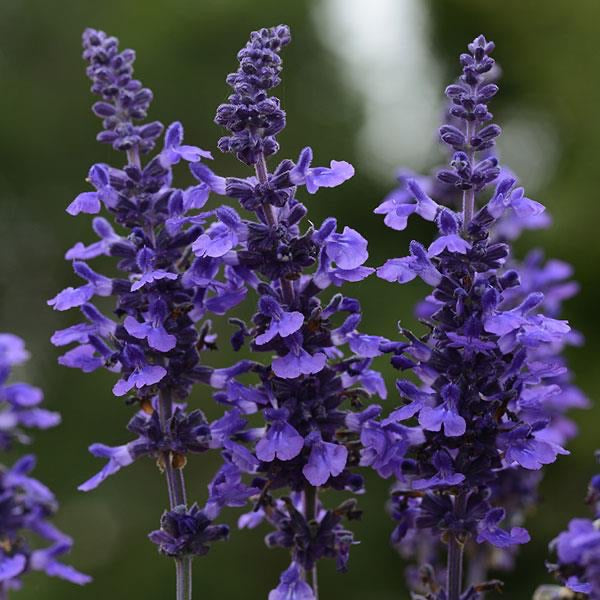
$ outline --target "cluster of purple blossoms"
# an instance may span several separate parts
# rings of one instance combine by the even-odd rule
[[[214,399],[233,408],[228,418],[246,421],[245,415],[259,413],[265,425],[247,431],[238,441],[230,439],[227,449],[234,464],[254,477],[253,486],[257,489],[253,511],[240,518],[240,527],[255,527],[265,519],[276,529],[266,537],[266,545],[290,549],[292,561],[269,600],[298,599],[309,600],[317,597],[316,563],[322,557],[335,557],[339,571],[345,570],[353,537],[342,521],[360,516],[353,499],[327,509],[318,494],[326,488],[356,492],[362,490],[363,480],[355,471],[358,461],[356,428],[349,427],[356,415],[348,409],[360,406],[361,399],[376,394],[386,397],[382,376],[371,368],[372,359],[382,353],[378,347],[387,340],[357,332],[361,318],[359,301],[336,292],[326,303],[320,297],[325,289],[366,278],[374,270],[363,266],[368,256],[366,239],[348,226],[339,232],[336,220],[328,217],[320,227],[302,226],[308,210],[296,196],[301,188],[314,195],[321,187],[336,187],[354,175],[354,168],[345,161],[332,161],[329,167],[312,167],[312,149],[303,148],[297,161],[283,160],[270,172],[265,159],[279,150],[275,136],[285,126],[285,116],[278,99],[268,94],[280,81],[281,49],[291,41],[289,27],[282,25],[252,33],[249,42],[238,54],[239,70],[226,78],[233,91],[227,102],[218,108],[215,120],[230,131],[218,144],[222,150],[234,153],[241,161],[254,167],[255,173],[247,178],[220,178],[203,166],[206,181],[237,201],[254,216],[246,220],[231,208],[217,213],[218,220],[192,245],[198,261],[217,256],[247,273],[245,281],[258,295],[257,310],[250,325],[235,318],[236,331],[231,342],[238,351],[248,339],[253,353],[264,352],[272,357],[265,366],[244,360],[226,371],[214,371],[211,384],[218,389]],[[258,381],[237,378],[251,370]]]
[[[539,587],[534,596],[534,600],[586,599],[595,600],[600,599],[600,520],[600,475],[595,475],[589,483],[586,501],[593,511],[594,519],[576,518],[571,520],[566,531],[559,534],[550,544],[550,548],[556,555],[557,562],[547,565],[550,572],[554,574],[564,587],[547,585]],[[600,462],[600,453],[596,457]]]
[[[60,562],[59,558],[70,551],[73,541],[52,524],[51,519],[58,509],[55,495],[43,484],[29,475],[37,463],[34,455],[26,455],[17,460],[12,467],[0,466],[0,598],[5,599],[11,590],[19,590],[22,585],[22,577],[30,571],[39,571],[81,585],[88,583],[91,578]],[[23,428],[34,428],[45,429],[57,425],[60,421],[59,415],[39,407],[43,399],[42,390],[22,382],[7,383],[14,366],[22,365],[29,357],[22,340],[15,335],[4,333],[0,335],[0,449],[7,452],[15,442],[25,443],[29,441]],[[49,544],[39,549],[33,541],[38,537]]]
[[[572,267],[563,261],[552,259],[545,261],[542,250],[534,249],[520,262],[510,255],[503,267],[504,271],[514,270],[518,273],[519,285],[503,289],[502,308],[515,309],[529,294],[543,292],[543,300],[540,308],[546,316],[559,318],[563,302],[577,294],[580,286],[570,279],[573,273]],[[567,366],[563,352],[565,345],[579,346],[582,342],[582,335],[572,329],[560,343],[540,345],[537,351],[556,366],[556,376],[547,378],[543,387],[534,391],[543,406],[543,417],[549,421],[544,435],[563,446],[577,433],[576,425],[564,414],[572,408],[587,408],[590,402],[571,381],[572,375]],[[397,177],[399,184],[374,212],[385,215],[385,224],[394,230],[405,230],[408,216],[417,211],[418,205],[414,191],[415,185],[428,197],[435,198],[439,205],[455,207],[461,204],[463,188],[447,172],[439,179],[436,172],[430,176],[422,176],[406,170],[400,170]],[[538,501],[538,488],[542,478],[541,470],[501,469],[489,486],[490,503],[505,510],[505,524],[520,526]],[[438,537],[416,529],[407,529],[407,517],[416,514],[405,510],[406,501],[401,494],[392,496],[391,510],[394,517],[399,523],[392,536],[392,542],[403,557],[410,560],[416,556],[427,557],[426,562],[435,564],[438,575],[442,578],[445,568],[439,562],[442,546]],[[483,581],[489,570],[513,570],[518,545],[501,548],[489,545],[481,546],[471,539],[464,544],[469,566],[467,580],[471,582]],[[523,211],[509,210],[496,220],[489,233],[494,241],[508,243],[519,237],[524,230],[546,228],[552,223],[547,211]],[[440,307],[433,294],[416,304],[416,318],[427,321]],[[492,146],[484,151],[489,164],[498,167],[497,180],[516,177],[508,168],[499,166]],[[407,576],[412,588],[421,586],[422,571],[409,565]],[[460,124],[452,114],[461,111],[451,99],[446,117],[448,121]],[[493,68],[488,74],[490,84],[496,78],[497,70]],[[412,499],[413,507],[421,501]]]
[[[402,555],[420,562],[406,571],[415,600],[477,600],[502,583],[486,580],[489,569],[512,568],[516,548],[530,540],[522,520],[536,501],[542,466],[554,462],[576,430],[566,411],[587,406],[587,400],[571,380],[563,349],[582,340],[560,317],[562,302],[577,293],[570,266],[533,251],[521,262],[510,255],[510,243],[525,230],[549,225],[544,206],[528,198],[513,173],[500,165],[494,147],[500,131],[487,106],[498,90],[491,43],[479,35],[461,56],[462,76],[445,90],[451,105],[439,138],[453,150],[450,166],[427,178],[402,172],[399,187],[376,210],[393,230],[404,230],[412,213],[436,224],[440,235],[427,247],[411,241],[409,257],[389,259],[376,273],[384,281],[404,283],[420,278],[433,289],[415,310],[426,331],[420,336],[401,326],[402,342],[360,332],[361,305],[335,288],[369,277],[367,239],[329,217],[318,228],[307,219],[308,209],[297,196],[340,185],[355,174],[351,164],[333,159],[328,167],[314,167],[311,147],[269,169],[267,160],[279,151],[277,136],[286,126],[286,114],[271,90],[281,84],[281,50],[292,41],[287,25],[254,31],[238,55],[239,69],[226,78],[233,92],[217,110],[215,122],[229,131],[217,145],[255,170],[248,178],[221,177],[204,164],[210,152],[183,143],[183,125],[145,122],[153,94],[133,77],[134,51],[120,51],[117,39],[89,28],[83,35],[84,57],[103,128],[96,138],[124,154],[124,165],[94,164],[87,178],[94,190],[80,193],[66,209],[70,215],[91,214],[98,242],[76,244],[65,254],[83,285],[65,289],[48,302],[58,312],[77,308],[85,320],[54,333],[52,343],[67,348],[58,363],[89,373],[104,368],[117,375],[112,393],[134,408],[127,427],[132,439],[118,447],[92,443],[90,453],[106,461],[101,470],[78,488],[87,492],[141,457],[152,457],[166,477],[169,506],[149,538],[163,555],[176,559],[176,600],[192,599],[192,557],[206,555],[213,542],[228,538],[229,527],[216,523],[224,507],[253,507],[237,521],[241,529],[270,523],[266,546],[288,549],[292,560],[268,600],[318,600],[317,564],[321,558],[334,558],[339,571],[346,571],[354,536],[346,523],[362,515],[353,496],[331,507],[324,492],[362,493],[361,467],[373,468],[383,479],[393,478],[391,512],[396,524],[391,539]],[[89,578],[56,561],[72,544],[47,521],[57,508],[53,495],[28,475],[35,461],[27,455],[8,470],[0,466],[0,594],[19,586],[22,573],[38,569],[83,585]],[[11,367],[28,357],[20,339],[0,335],[0,450],[28,440],[22,428],[54,426],[59,416],[39,408],[42,392],[25,384],[5,384]],[[599,539],[595,521],[575,520],[555,542],[559,563],[551,567],[566,588],[543,587],[537,594],[577,594],[600,599]],[[208,315],[227,315],[249,296],[256,299],[256,308],[250,324],[230,315],[233,348],[264,360],[245,358],[227,368],[210,368],[200,354],[217,348]],[[210,483],[205,504],[188,503],[184,474],[189,455],[217,450],[224,461]],[[379,404],[363,404],[371,397],[387,398],[386,387],[372,360],[389,353],[393,367],[410,375],[395,382],[404,404],[385,417]],[[211,423],[200,409],[190,407],[195,384],[209,385],[222,414]],[[174,168],[184,162],[197,182],[188,188],[174,187]],[[102,257],[117,259],[110,277],[91,269],[89,261]],[[236,199],[244,213],[226,205],[205,209],[211,194]],[[49,549],[31,549],[22,533],[26,529],[50,541]],[[593,478],[589,498],[599,508],[600,482]],[[463,575],[464,555],[469,559],[469,574]],[[446,566],[439,558],[447,547]]]
[[[183,472],[188,455],[223,448],[243,426],[233,414],[210,424],[201,410],[188,408],[187,401],[196,382],[210,383],[213,370],[200,363],[200,352],[216,348],[207,313],[223,314],[243,299],[245,270],[227,261],[223,253],[211,250],[199,257],[199,241],[227,228],[230,208],[201,212],[212,192],[225,192],[219,180],[207,181],[201,159],[212,158],[209,152],[183,143],[183,126],[176,121],[165,130],[163,148],[147,159],[163,131],[162,123],[137,124],[145,118],[153,94],[133,77],[134,51],[119,51],[117,39],[90,28],[83,33],[84,56],[93,91],[100,99],[92,109],[103,121],[103,130],[97,137],[127,155],[124,167],[94,164],[87,179],[95,189],[78,195],[66,210],[70,215],[108,213],[116,228],[102,215],[93,218],[93,228],[100,240],[87,246],[79,242],[65,254],[83,285],[65,289],[48,302],[56,310],[78,309],[86,320],[55,333],[51,341],[57,346],[75,345],[59,358],[59,363],[88,373],[104,367],[118,376],[112,394],[125,398],[136,410],[127,427],[135,438],[122,446],[90,445],[90,453],[107,461],[102,470],[78,488],[84,492],[95,488],[106,478],[144,456],[154,457],[166,475],[170,508],[163,516],[160,529],[149,535],[163,553],[176,558],[178,599],[191,596],[191,557],[207,553],[209,543],[227,537],[227,527],[213,524],[223,506],[239,506],[257,490],[245,486],[236,465],[228,459],[209,487],[209,498],[204,508],[187,505]],[[173,167],[181,162],[189,163],[192,174],[198,179],[197,185],[182,189],[173,186]],[[117,259],[118,276],[109,277],[92,270],[87,261],[103,255]],[[112,315],[106,316],[92,301],[101,297],[113,299]],[[216,279],[222,269],[226,274],[225,284]],[[205,221],[216,220],[205,232]]]
[[[551,262],[544,266],[537,254],[520,264],[509,257],[509,243],[523,229],[543,225],[544,206],[526,197],[513,175],[500,167],[492,149],[501,129],[492,123],[487,103],[499,90],[493,79],[493,44],[480,35],[461,56],[462,74],[458,82],[445,90],[451,103],[449,123],[440,128],[440,139],[454,150],[449,168],[438,171],[436,179],[401,176],[405,186],[386,199],[376,212],[384,214],[386,224],[397,231],[405,228],[412,213],[436,224],[440,235],[428,248],[413,240],[408,257],[388,260],[376,274],[389,282],[405,283],[418,277],[434,289],[416,311],[427,332],[420,337],[401,327],[406,341],[383,343],[380,349],[391,354],[393,367],[413,374],[419,381],[400,379],[396,385],[405,404],[383,419],[376,419],[380,409],[371,405],[365,412],[359,429],[363,446],[361,464],[370,465],[383,477],[395,476],[391,512],[398,523],[392,539],[408,555],[416,553],[434,564],[409,577],[419,598],[454,600],[476,599],[488,586],[477,578],[485,575],[491,564],[476,565],[471,572],[469,586],[463,586],[462,564],[464,546],[488,543],[504,551],[529,540],[528,532],[519,526],[525,509],[535,500],[540,468],[566,452],[562,446],[575,432],[564,414],[569,407],[586,405],[584,397],[571,383],[561,350],[578,339],[566,322],[556,319],[561,302],[576,291],[564,263]],[[443,576],[436,564],[440,543],[447,544],[448,561]],[[489,555],[476,548],[471,554],[487,561]],[[462,211],[449,207],[457,197],[462,199]]]

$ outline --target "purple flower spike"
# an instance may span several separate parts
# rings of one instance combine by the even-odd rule
[[[247,177],[220,178],[199,162],[189,166],[196,179],[214,188],[224,184],[224,194],[239,201],[245,215],[229,222],[227,229],[212,224],[194,243],[196,258],[193,272],[186,274],[185,282],[210,282],[210,296],[203,302],[213,313],[223,291],[237,275],[247,290],[255,290],[258,305],[250,324],[234,318],[233,348],[239,352],[248,340],[251,351],[268,353],[266,359],[248,369],[215,369],[210,378],[218,402],[241,414],[252,414],[257,428],[243,431],[231,416],[234,433],[223,419],[212,429],[214,444],[222,444],[226,458],[254,475],[258,490],[254,512],[240,519],[240,526],[253,527],[265,519],[276,529],[266,537],[267,545],[289,549],[292,563],[269,599],[289,598],[300,600],[317,597],[307,582],[307,574],[321,558],[335,557],[339,571],[346,568],[353,535],[340,524],[343,518],[356,518],[358,512],[351,501],[329,510],[319,502],[319,486],[354,492],[362,491],[362,478],[356,471],[356,449],[361,428],[345,429],[346,418],[363,396],[387,395],[382,375],[372,368],[371,361],[381,353],[379,346],[386,340],[357,331],[360,320],[359,301],[338,293],[326,299],[321,293],[331,286],[339,287],[368,277],[374,269],[363,265],[368,258],[367,240],[348,226],[338,232],[336,219],[326,218],[316,232],[297,194],[303,185],[309,194],[342,184],[355,173],[348,162],[333,160],[329,167],[312,167],[312,150],[306,146],[295,161],[284,159],[276,165],[268,165],[268,159],[279,151],[277,135],[285,126],[285,112],[272,91],[281,81],[281,51],[291,40],[288,26],[282,25],[253,32],[246,46],[238,53],[239,68],[226,79],[232,90],[227,102],[218,107],[215,121],[229,131],[219,142],[220,150],[233,153],[242,162],[255,168]],[[227,264],[227,284],[217,280],[210,261],[214,256]],[[398,452],[386,461],[396,470],[401,459]],[[245,382],[235,380],[245,372]]]
[[[348,454],[347,449],[343,446],[323,441],[318,434],[313,433],[308,436],[307,443],[312,444],[307,464],[303,467],[303,473],[307,480],[314,486],[320,486],[325,484],[329,478],[338,476],[344,469],[346,465]]]
[[[501,529],[499,523],[520,524],[537,500],[542,467],[555,461],[576,429],[565,413],[572,407],[585,405],[584,397],[572,383],[563,353],[566,346],[581,340],[559,317],[562,302],[577,291],[568,268],[555,263],[545,265],[538,250],[520,263],[509,243],[523,231],[549,225],[550,221],[542,204],[528,198],[514,173],[500,163],[495,151],[496,138],[502,133],[487,105],[499,90],[495,80],[500,74],[491,55],[495,45],[479,35],[460,57],[462,71],[457,81],[445,88],[448,104],[439,138],[449,149],[449,166],[436,170],[436,177],[417,176],[402,170],[397,178],[400,184],[375,210],[392,229],[404,230],[412,213],[436,223],[439,232],[427,248],[413,240],[409,256],[387,260],[376,272],[381,279],[403,284],[419,277],[434,289],[417,305],[416,315],[423,326],[419,336],[399,326],[403,341],[383,341],[378,349],[391,355],[391,366],[411,376],[396,383],[404,403],[386,417],[369,419],[362,427],[360,460],[383,477],[395,476],[391,506],[397,525],[391,540],[405,558],[420,557],[425,564],[409,567],[408,578],[412,596],[440,600],[474,600],[490,588],[482,582],[490,569],[512,568],[517,546],[530,540],[523,528]],[[558,569],[561,581],[586,588],[594,576],[600,598],[600,551],[593,570],[568,561]],[[473,585],[463,588],[463,556],[475,562],[467,568],[478,573]]]
[[[96,138],[122,154],[115,166],[93,165],[88,179],[95,190],[79,195],[67,210],[72,214],[104,212],[92,222],[97,241],[89,245],[79,242],[66,253],[77,275],[85,280],[84,286],[65,289],[48,303],[59,311],[80,307],[85,319],[53,334],[51,342],[61,347],[73,344],[59,359],[60,364],[90,372],[103,367],[120,378],[113,386],[114,396],[129,396],[127,404],[137,408],[127,427],[135,436],[129,443],[113,448],[100,443],[90,446],[91,453],[107,460],[103,469],[79,488],[85,491],[95,488],[109,476],[143,456],[151,456],[166,475],[169,491],[169,505],[159,529],[151,535],[162,553],[175,557],[205,554],[211,542],[226,537],[226,527],[213,525],[207,513],[216,514],[225,506],[239,506],[261,491],[243,484],[242,472],[255,472],[260,462],[244,444],[259,438],[264,430],[248,428],[241,411],[249,415],[271,399],[267,394],[249,394],[248,398],[217,398],[227,412],[211,424],[199,409],[186,408],[194,385],[215,383],[235,392],[233,385],[227,385],[233,376],[261,366],[246,360],[240,370],[216,370],[202,363],[204,353],[217,348],[208,313],[223,315],[246,297],[248,287],[258,286],[257,276],[236,254],[247,237],[246,225],[232,208],[223,206],[200,212],[215,194],[225,195],[227,182],[199,161],[212,158],[209,152],[183,142],[183,126],[178,120],[169,126],[162,140],[163,124],[146,120],[154,94],[133,76],[135,51],[119,49],[118,39],[88,28],[83,35],[83,52],[92,93],[98,97],[92,111],[102,120],[102,130]],[[209,499],[205,511],[187,503],[184,470],[190,455],[216,449],[225,463],[209,487]],[[39,427],[51,425],[52,415],[37,408],[33,393],[14,389],[11,398],[21,406],[11,416],[11,431],[28,423]],[[114,261],[115,279],[97,273],[85,262],[103,256]],[[178,188],[173,166],[184,161],[197,182],[189,187]],[[110,320],[91,304],[96,296],[110,298]],[[61,570],[50,555],[39,554],[38,561],[47,572]],[[189,559],[182,565],[182,579],[191,578]],[[248,110],[248,102],[231,99],[242,113]],[[260,79],[258,92],[263,94],[267,81],[252,71]],[[76,581],[77,575],[64,570],[61,575]],[[4,445],[4,422],[0,424],[0,439]],[[255,113],[251,121],[260,128],[261,122]],[[240,327],[242,342],[247,328]],[[271,139],[275,134],[260,130]],[[265,55],[258,60],[266,66]],[[273,71],[273,64],[262,75]]]
[[[338,161],[332,160],[329,168],[325,167],[310,168],[313,156],[311,147],[306,147],[301,152],[295,167],[291,170],[289,175],[291,182],[295,185],[305,185],[307,190],[311,194],[315,194],[320,187],[336,187],[354,176],[354,169],[352,165],[345,161]]]

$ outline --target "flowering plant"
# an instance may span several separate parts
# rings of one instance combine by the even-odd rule
[[[448,109],[438,137],[451,151],[449,164],[426,177],[402,170],[397,188],[374,210],[392,230],[403,231],[416,214],[438,230],[432,243],[410,242],[408,256],[391,258],[377,269],[368,266],[368,242],[359,232],[330,216],[318,224],[309,219],[309,202],[352,179],[355,167],[340,159],[318,167],[311,146],[275,163],[287,113],[274,91],[282,81],[284,51],[292,42],[288,25],[255,30],[237,56],[237,69],[226,77],[232,92],[216,110],[215,123],[226,130],[217,147],[250,169],[245,176],[224,176],[210,166],[211,152],[184,142],[183,124],[147,120],[154,94],[133,76],[135,53],[102,31],[87,29],[83,35],[83,54],[101,128],[96,139],[116,151],[117,163],[94,163],[87,174],[90,188],[76,196],[66,209],[70,216],[91,215],[96,241],[76,244],[65,253],[82,285],[64,289],[47,303],[58,312],[76,309],[83,319],[55,332],[50,341],[63,350],[58,363],[88,373],[103,369],[113,375],[112,395],[129,405],[128,439],[118,446],[91,443],[90,454],[104,461],[99,471],[78,487],[86,493],[141,458],[152,458],[166,482],[166,508],[149,538],[160,553],[175,560],[175,599],[192,599],[192,561],[231,534],[221,515],[225,507],[240,508],[239,530],[269,525],[266,546],[286,549],[289,561],[268,595],[269,600],[319,600],[318,568],[324,558],[334,559],[338,572],[347,571],[351,547],[357,544],[351,522],[362,516],[356,496],[365,492],[363,473],[367,468],[392,483],[389,505],[394,524],[392,543],[409,564],[405,575],[413,600],[478,600],[503,586],[489,572],[513,568],[519,547],[531,540],[523,521],[537,501],[543,467],[556,461],[577,431],[567,411],[587,406],[587,399],[573,383],[564,349],[583,340],[561,316],[562,303],[578,291],[570,266],[534,250],[520,261],[512,248],[522,232],[551,224],[545,206],[527,196],[513,172],[502,164],[494,144],[501,132],[488,107],[499,90],[493,43],[479,35],[460,56],[461,74],[446,90]],[[31,454],[0,470],[0,600],[19,587],[27,573],[37,570],[82,585],[91,578],[58,561],[73,542],[50,522],[58,506],[50,490],[30,476],[36,459]],[[549,568],[561,585],[539,587],[534,600],[600,598],[599,522],[575,518],[550,546],[558,559]],[[21,339],[0,333],[0,451],[29,441],[25,430],[56,426],[59,416],[40,407],[43,395],[36,387],[8,381],[13,368],[28,359]],[[420,325],[410,328],[398,321],[401,338],[363,333],[361,301],[346,294],[346,287],[374,275],[387,282],[403,284],[419,279],[431,289],[415,308]],[[211,451],[219,463],[202,502],[188,497],[188,460]],[[402,401],[389,412],[373,400],[387,398],[386,384],[375,362],[385,354],[400,373],[396,386]],[[213,320],[231,325],[230,343],[238,359],[216,368],[207,357],[218,352]],[[599,518],[600,479],[591,482],[588,497]],[[193,185],[178,184],[181,169]]]
[[[488,103],[498,90],[494,77],[493,43],[479,35],[461,56],[462,74],[458,82],[445,88],[450,105],[447,123],[440,128],[440,139],[453,150],[450,167],[439,170],[435,180],[401,175],[404,186],[375,209],[392,229],[403,230],[412,213],[436,224],[440,235],[428,248],[413,240],[408,257],[390,259],[376,272],[381,279],[404,284],[418,277],[434,289],[416,311],[427,330],[421,338],[401,326],[406,341],[385,343],[380,348],[391,354],[393,367],[414,374],[419,383],[403,378],[395,384],[405,404],[383,419],[369,419],[362,422],[363,462],[372,465],[382,477],[395,476],[392,506],[397,525],[392,538],[404,554],[426,556],[427,570],[408,574],[418,598],[468,600],[499,584],[476,580],[493,565],[486,564],[488,554],[478,549],[472,550],[474,568],[465,587],[463,573],[463,549],[473,544],[490,544],[505,552],[530,540],[528,532],[520,526],[523,509],[530,505],[540,478],[534,473],[566,452],[562,445],[573,434],[562,414],[571,406],[586,404],[577,389],[572,387],[560,352],[575,337],[567,323],[555,317],[566,290],[557,286],[566,274],[557,262],[543,270],[534,258],[522,266],[510,258],[510,241],[524,228],[539,225],[545,207],[526,196],[511,172],[501,168],[493,150],[501,129],[491,121]],[[447,563],[444,569],[437,562],[440,541],[447,545]],[[462,200],[459,211],[451,208],[456,194]],[[437,202],[426,192],[430,191],[448,205]]]
[[[195,241],[204,235],[204,224],[213,217],[214,211],[196,212],[206,205],[210,193],[223,190],[200,177],[197,185],[181,189],[174,186],[174,168],[180,161],[192,165],[192,174],[203,173],[200,160],[212,158],[208,151],[183,143],[183,126],[176,121],[165,130],[162,148],[148,159],[164,129],[160,122],[138,124],[147,114],[153,94],[133,77],[134,51],[119,51],[117,39],[90,28],[83,33],[84,58],[88,64],[87,73],[92,82],[92,92],[101,98],[92,108],[104,126],[96,139],[125,154],[125,165],[120,168],[98,163],[91,167],[88,180],[95,190],[80,193],[66,209],[70,215],[106,212],[119,229],[103,216],[94,217],[93,228],[100,240],[87,246],[79,242],[66,253],[76,274],[87,282],[83,286],[66,288],[47,303],[57,310],[79,309],[86,321],[56,332],[51,339],[56,346],[76,345],[59,358],[60,364],[89,373],[103,367],[118,375],[112,390],[115,397],[126,397],[136,411],[126,427],[135,437],[121,446],[113,447],[98,443],[90,445],[90,453],[107,461],[104,468],[78,488],[83,491],[93,490],[108,477],[142,457],[152,456],[166,476],[169,506],[163,515],[160,528],[149,535],[162,553],[175,559],[177,599],[191,598],[191,563],[193,556],[205,555],[210,543],[228,537],[228,526],[213,523],[223,506],[239,506],[255,491],[241,483],[238,467],[227,461],[209,486],[209,498],[202,509],[196,504],[188,505],[183,471],[189,455],[222,448],[229,434],[220,421],[210,424],[201,410],[187,405],[194,383],[211,381],[212,369],[200,364],[200,353],[216,347],[207,313],[223,314],[245,297],[237,271],[229,270],[227,283],[222,284],[215,277],[224,264],[219,255],[192,262]],[[116,258],[119,275],[111,278],[94,271],[86,261],[102,256]],[[94,298],[111,298],[113,318],[108,317],[92,302]]]
[[[246,283],[258,294],[257,309],[250,326],[239,320],[232,342],[238,351],[249,338],[251,351],[269,353],[266,366],[243,361],[232,367],[225,378],[212,380],[217,386],[216,400],[231,406],[238,418],[259,412],[263,424],[243,435],[247,445],[229,444],[232,462],[253,475],[257,493],[253,510],[239,519],[242,527],[256,527],[264,518],[276,529],[266,537],[267,545],[289,548],[292,561],[268,599],[318,598],[317,563],[323,557],[335,557],[338,570],[345,571],[354,536],[341,522],[360,516],[354,500],[348,500],[331,509],[325,505],[322,492],[328,489],[362,491],[362,477],[356,473],[356,414],[349,409],[371,394],[387,395],[380,373],[371,369],[372,359],[379,355],[383,338],[357,332],[361,318],[359,301],[336,292],[327,302],[322,299],[324,290],[361,280],[374,271],[363,265],[368,256],[366,239],[348,226],[338,233],[336,218],[327,218],[319,228],[303,226],[308,208],[297,198],[303,187],[310,196],[321,189],[340,185],[355,173],[351,164],[333,159],[328,167],[312,167],[313,153],[310,147],[304,148],[296,161],[285,159],[270,172],[266,159],[279,151],[276,136],[285,126],[285,114],[278,99],[268,92],[280,83],[281,51],[290,41],[290,30],[284,25],[253,32],[248,43],[238,54],[239,69],[226,78],[234,93],[217,109],[216,122],[230,130],[218,146],[255,170],[248,178],[220,178],[202,164],[196,171],[208,183],[222,189],[253,216],[244,220],[232,209],[218,213],[219,222],[211,227],[192,245],[197,257],[224,256],[227,262],[246,272]],[[259,383],[243,384],[237,377],[252,369]]]
[[[58,577],[81,586],[91,581],[90,577],[58,561],[59,557],[69,552],[73,544],[72,539],[52,524],[51,519],[59,508],[55,496],[44,484],[29,476],[37,463],[33,453],[20,457],[10,468],[0,463],[0,598],[7,599],[10,591],[21,589],[23,576],[32,571],[41,571],[50,576]],[[30,441],[26,433],[29,428],[47,429],[59,424],[61,418],[58,414],[40,407],[44,396],[40,389],[23,382],[8,382],[12,369],[30,359],[23,340],[13,334],[1,333],[0,338],[0,450],[6,452],[16,443],[26,444]],[[50,544],[39,549],[33,544],[36,536]]]

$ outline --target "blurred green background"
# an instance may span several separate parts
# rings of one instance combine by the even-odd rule
[[[566,317],[587,335],[587,346],[570,354],[579,383],[593,399],[598,389],[596,366],[599,348],[598,227],[600,209],[597,198],[600,85],[600,4],[595,0],[564,1],[506,0],[497,3],[454,0],[109,0],[0,0],[0,329],[24,336],[34,356],[23,375],[45,389],[48,407],[61,411],[64,421],[60,428],[36,435],[37,475],[54,488],[63,506],[57,523],[77,539],[70,562],[95,577],[94,583],[83,589],[33,574],[18,598],[70,600],[172,598],[173,568],[146,539],[166,502],[165,486],[151,461],[140,461],[86,496],[74,488],[101,466],[85,451],[90,442],[121,443],[129,438],[123,429],[131,410],[109,393],[114,378],[108,373],[83,374],[56,366],[57,351],[47,341],[54,330],[72,323],[75,315],[55,313],[44,302],[75,279],[62,254],[77,240],[92,240],[88,218],[71,219],[63,209],[86,186],[84,179],[92,162],[121,160],[110,149],[93,141],[100,122],[90,114],[91,98],[80,55],[80,34],[85,25],[105,29],[138,51],[136,75],[156,93],[150,117],[168,122],[179,118],[186,127],[186,141],[214,151],[221,130],[212,123],[215,107],[226,98],[225,75],[235,67],[235,55],[252,29],[284,22],[291,26],[295,41],[285,52],[284,85],[278,90],[288,114],[288,127],[280,137],[283,156],[295,157],[303,146],[311,144],[320,165],[334,158],[352,161],[358,174],[342,188],[324,191],[308,202],[314,222],[333,214],[339,222],[356,227],[370,239],[371,265],[405,253],[410,237],[427,240],[433,231],[415,222],[408,233],[392,233],[371,211],[394,184],[394,169],[403,164],[426,172],[442,158],[434,137],[443,105],[442,88],[458,74],[457,54],[480,31],[497,42],[496,57],[503,69],[502,92],[492,106],[498,122],[506,128],[501,147],[504,159],[520,174],[531,196],[545,203],[556,220],[551,231],[528,234],[518,243],[519,254],[536,245],[573,264],[583,292],[566,307]],[[582,428],[569,456],[547,469],[541,506],[528,523],[534,540],[523,550],[517,571],[507,578],[507,598],[529,599],[535,585],[546,580],[544,565],[547,544],[573,514],[586,514],[582,500],[588,478],[595,470],[592,452],[598,445],[598,407],[574,416]],[[369,493],[360,500],[366,515],[354,529],[362,543],[353,549],[349,574],[338,576],[329,561],[321,568],[322,599],[405,599],[402,564],[387,542],[392,525],[384,510],[389,483],[369,477]],[[264,548],[261,530],[237,532],[195,564],[195,597],[265,599],[287,561],[286,552]],[[410,322],[411,305],[424,290],[419,285],[395,287],[373,278],[348,290],[363,300],[365,331],[393,336],[398,317]],[[217,465],[211,457],[196,457],[189,468],[191,497],[204,501],[206,481]],[[221,173],[244,172],[230,156],[216,156],[215,167]],[[210,406],[210,390],[198,388],[192,401],[195,406]],[[214,364],[226,364],[232,357],[207,357]],[[224,514],[233,524],[238,514],[232,510]],[[390,391],[394,374],[386,370]]]

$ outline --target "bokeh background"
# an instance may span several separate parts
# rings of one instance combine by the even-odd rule
[[[566,307],[566,317],[587,335],[587,345],[570,353],[580,386],[594,399],[600,387],[597,368],[600,339],[598,274],[600,205],[598,199],[600,107],[600,4],[595,0],[506,0],[496,3],[461,0],[102,0],[0,0],[0,329],[24,336],[35,356],[22,375],[45,389],[48,407],[63,412],[63,426],[36,436],[37,475],[53,487],[63,506],[57,522],[77,540],[70,562],[95,577],[94,583],[83,589],[33,574],[19,599],[76,600],[172,598],[172,562],[159,558],[145,535],[156,526],[166,499],[165,486],[150,459],[127,469],[87,496],[74,489],[101,465],[85,451],[90,442],[123,443],[130,409],[111,395],[112,377],[105,373],[84,374],[56,366],[57,351],[47,342],[53,330],[70,324],[73,316],[51,312],[44,301],[75,280],[62,254],[77,240],[91,240],[88,218],[71,219],[63,209],[86,186],[84,179],[92,162],[115,160],[112,150],[93,141],[100,122],[90,114],[91,98],[80,55],[80,34],[85,25],[107,30],[138,51],[137,76],[156,92],[151,117],[168,122],[179,118],[185,125],[187,141],[212,150],[221,133],[212,120],[215,108],[227,95],[224,76],[235,67],[235,55],[252,29],[283,22],[291,25],[295,41],[285,52],[284,83],[279,91],[288,114],[288,127],[280,137],[284,155],[295,157],[303,146],[311,144],[321,165],[333,158],[350,160],[358,173],[348,184],[309,200],[314,222],[331,214],[370,238],[371,265],[405,253],[410,236],[428,240],[432,229],[414,224],[408,234],[388,231],[372,210],[393,185],[395,169],[401,165],[427,171],[442,159],[435,134],[443,105],[443,87],[458,74],[457,55],[480,31],[497,42],[496,57],[503,69],[502,90],[492,109],[505,130],[501,145],[502,157],[519,173],[531,196],[545,203],[556,221],[551,231],[528,234],[518,245],[519,254],[536,245],[573,264],[583,291]],[[523,550],[517,571],[507,577],[507,598],[529,599],[536,584],[545,581],[546,545],[572,514],[586,514],[582,499],[589,476],[596,470],[592,454],[599,443],[600,407],[575,415],[582,431],[570,447],[573,454],[547,469],[542,502],[528,523],[534,540]],[[361,499],[365,519],[354,528],[362,543],[353,549],[350,572],[342,576],[327,562],[321,569],[322,598],[383,600],[409,598],[403,587],[403,566],[387,541],[392,525],[384,510],[389,483],[369,478],[369,493]],[[288,560],[285,551],[265,549],[262,540],[265,530],[236,532],[195,564],[196,597],[264,599]],[[410,323],[411,305],[424,290],[417,285],[396,288],[374,278],[352,288],[365,307],[364,331],[393,336],[398,317]],[[204,501],[206,482],[216,468],[212,458],[198,457],[190,461],[191,497]],[[216,156],[215,168],[222,173],[242,172],[231,156]],[[210,408],[209,389],[197,389],[192,403]],[[238,514],[232,510],[225,515],[233,524]],[[222,356],[213,363],[226,364],[230,357]],[[393,372],[385,370],[391,391]]]

